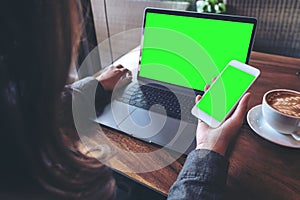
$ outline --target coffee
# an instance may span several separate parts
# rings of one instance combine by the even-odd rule
[[[270,93],[266,96],[266,100],[267,102],[271,107],[284,114],[295,117],[300,117],[300,94],[298,93],[293,92],[289,91],[275,91]]]

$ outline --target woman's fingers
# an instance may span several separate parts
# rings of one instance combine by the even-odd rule
[[[206,92],[210,87],[209,83],[208,85],[207,83],[204,88],[204,92]]]
[[[195,103],[198,103],[198,100],[199,102],[202,96],[201,95],[197,95],[195,99]]]
[[[118,85],[117,83],[117,87],[122,87],[128,84],[132,81],[132,76],[129,76],[125,77],[119,80]]]
[[[252,93],[247,92],[242,98],[237,107],[237,116],[241,118],[243,118],[245,115],[247,111],[247,108],[248,104],[251,94]]]
[[[124,68],[123,65],[119,64],[120,65],[115,66],[115,68],[120,69]]]
[[[238,104],[238,105],[236,109],[230,118],[232,120],[239,121],[237,122],[242,123],[247,111],[247,108],[248,104],[251,94],[252,93],[247,92],[242,98]]]
[[[204,88],[204,92],[205,92],[209,89],[211,85],[210,84],[206,84]],[[213,79],[212,77],[212,83],[215,82],[216,78],[215,76]]]
[[[129,69],[125,68],[121,68],[119,69],[122,73],[126,73],[129,72]]]

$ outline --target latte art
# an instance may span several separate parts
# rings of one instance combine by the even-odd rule
[[[300,94],[295,93],[286,91],[277,91],[267,95],[266,100],[269,105],[278,111],[287,115],[296,117],[300,117]]]

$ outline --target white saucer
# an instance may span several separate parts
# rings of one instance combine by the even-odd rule
[[[261,105],[257,105],[250,110],[249,111],[247,115],[247,120],[249,125],[252,129],[254,131],[259,135],[265,139],[272,142],[277,144],[280,145],[293,148],[300,148],[300,141],[297,141],[290,135],[281,134],[268,125],[265,121],[262,114],[262,107]]]

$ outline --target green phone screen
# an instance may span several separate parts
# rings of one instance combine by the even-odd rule
[[[223,72],[219,78],[212,85],[202,98],[197,105],[198,108],[203,111],[207,114],[215,119],[220,122],[223,120],[233,107],[235,104],[247,89],[251,83],[255,80],[255,76],[247,73],[241,70],[229,65]]]
[[[201,18],[154,13],[148,13],[146,16],[141,58],[139,76],[198,90],[203,90],[206,83],[210,83],[212,78],[217,76],[231,60],[236,60],[245,63],[248,53],[254,25],[250,23],[243,22]]]

